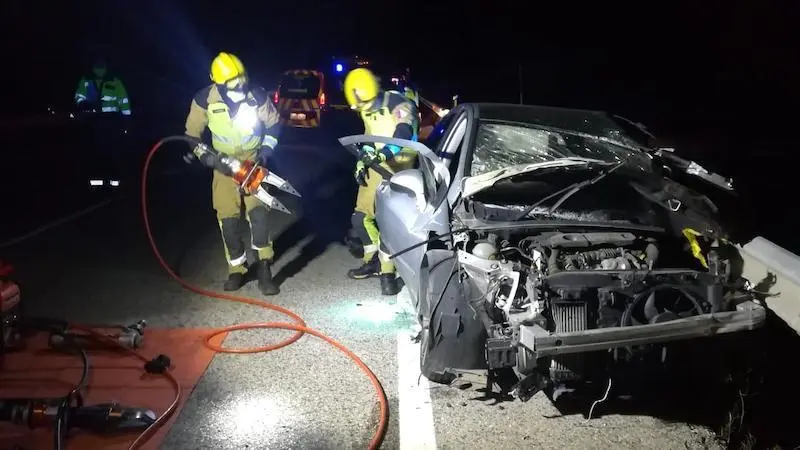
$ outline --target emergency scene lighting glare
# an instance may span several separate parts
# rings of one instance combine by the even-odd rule
[[[343,72],[343,65],[341,63],[337,63],[335,66],[335,70],[338,74],[339,73]]]

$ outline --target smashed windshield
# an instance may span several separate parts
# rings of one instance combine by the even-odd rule
[[[485,121],[480,121],[471,165],[470,176],[475,176],[513,166],[540,163],[571,157],[589,158],[613,163],[629,159],[644,169],[650,165],[645,152],[633,150],[596,138],[588,137],[564,131],[550,131],[517,123],[513,124]]]

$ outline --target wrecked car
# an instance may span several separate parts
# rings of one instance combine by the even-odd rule
[[[631,133],[632,123],[603,112],[532,106],[493,104],[461,104],[446,114],[423,143],[366,135],[344,137],[339,141],[355,153],[360,145],[395,144],[419,151],[418,167],[393,174],[386,173],[377,193],[376,216],[385,243],[407,288],[421,328],[421,372],[433,382],[450,384],[460,373],[512,371],[515,380],[509,391],[524,401],[537,392],[609,377],[604,372],[617,363],[635,361],[645,354],[659,355],[665,343],[758,329],[765,323],[766,310],[742,275],[743,258],[718,219],[718,207],[707,196],[674,180],[677,173],[696,179],[713,191],[733,192],[732,182],[664,149],[651,148],[647,132]]]

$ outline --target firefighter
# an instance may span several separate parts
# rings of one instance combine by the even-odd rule
[[[230,53],[222,52],[212,61],[210,73],[212,84],[199,91],[192,101],[186,123],[185,134],[199,141],[206,127],[210,130],[213,149],[241,160],[256,160],[262,165],[266,165],[266,157],[277,146],[278,114],[263,87],[250,85],[245,68],[238,57]],[[227,291],[239,290],[245,282],[247,256],[247,248],[240,233],[241,207],[243,202],[251,235],[251,248],[257,252],[257,262],[255,266],[259,287],[263,295],[277,295],[280,288],[274,283],[270,267],[274,256],[272,240],[268,222],[268,209],[255,197],[242,195],[233,179],[214,170],[212,184],[212,203],[216,212],[229,267],[229,276],[223,287]],[[191,163],[193,155],[190,151],[185,159]]]
[[[123,83],[119,78],[108,73],[107,66],[104,61],[98,60],[93,67],[92,74],[82,77],[76,89],[74,98],[76,106],[83,111],[119,114],[126,116],[131,116],[131,108],[127,92]]]
[[[352,219],[354,238],[351,242],[360,243],[360,248],[354,249],[353,253],[362,257],[363,265],[348,272],[348,276],[353,279],[362,279],[379,275],[382,295],[396,295],[399,291],[394,265],[380,242],[380,235],[375,219],[375,200],[376,190],[381,180],[380,175],[372,169],[367,168],[375,162],[391,172],[414,167],[417,155],[413,150],[389,145],[377,144],[374,148],[370,146],[363,146],[358,159],[355,176],[360,186],[358,191],[355,210]],[[415,105],[400,93],[381,90],[376,76],[366,68],[357,68],[346,75],[344,86],[344,92],[349,105],[358,112],[365,125],[365,134],[413,140],[418,115]]]

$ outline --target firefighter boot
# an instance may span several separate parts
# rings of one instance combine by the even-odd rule
[[[225,291],[236,291],[240,289],[244,285],[245,279],[243,273],[230,273],[228,278],[225,283],[223,287]]]
[[[369,262],[365,262],[359,267],[348,271],[347,276],[352,279],[364,279],[372,277],[378,276],[380,272],[380,264],[377,253],[376,253]]]
[[[270,263],[267,261],[259,261],[257,269],[257,274],[258,284],[262,294],[265,295],[277,295],[280,291],[279,286],[274,282],[271,271]]]
[[[400,292],[400,287],[395,273],[384,273],[380,275],[381,294],[387,296],[396,295]]]

